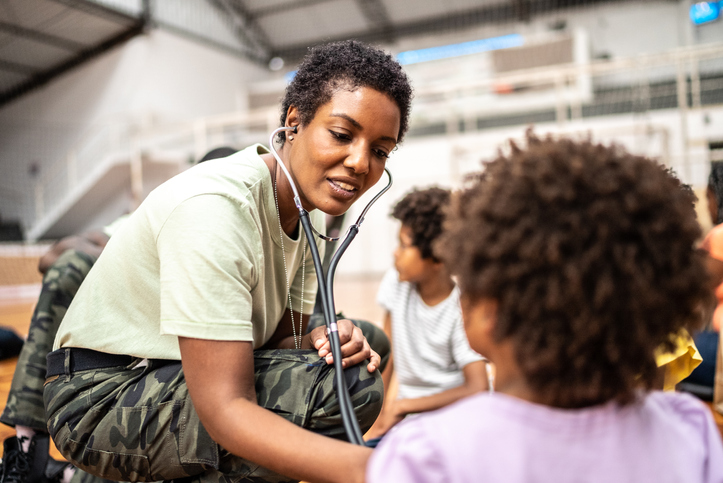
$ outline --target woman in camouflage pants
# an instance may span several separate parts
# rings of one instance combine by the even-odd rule
[[[306,331],[317,287],[291,186],[266,148],[257,144],[227,158],[191,168],[155,189],[111,240],[80,289],[60,327],[49,362],[44,397],[49,431],[62,454],[82,470],[109,479],[136,481],[183,479],[205,481],[348,481],[349,469],[329,455],[356,453],[363,449],[337,440],[343,437],[326,327]],[[299,190],[299,200],[317,226],[323,224],[323,213],[339,216],[382,177],[387,158],[407,130],[412,89],[400,65],[388,54],[351,40],[317,47],[306,58],[286,92],[280,122],[294,133],[280,136],[280,156]],[[363,431],[373,423],[382,405],[381,357],[370,345],[371,334],[347,320],[338,321],[347,384]]]

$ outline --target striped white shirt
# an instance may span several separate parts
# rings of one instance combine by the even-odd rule
[[[399,384],[398,399],[426,397],[464,384],[462,369],[469,363],[482,360],[482,357],[470,348],[463,326],[459,297],[459,289],[455,286],[451,294],[443,301],[431,307],[424,303],[413,284],[399,281],[397,271],[391,268],[383,278],[377,296],[377,302],[391,314],[394,368]]]

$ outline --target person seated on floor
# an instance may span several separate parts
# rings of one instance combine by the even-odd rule
[[[28,337],[20,353],[4,410],[0,418],[0,422],[15,428],[17,434],[3,441],[4,449],[2,463],[0,467],[0,483],[47,483],[71,480],[76,473],[76,468],[64,461],[55,461],[49,454],[50,444],[42,395],[46,374],[46,356],[50,352],[59,325],[78,288],[114,233],[124,224],[130,215],[125,213],[101,230],[92,230],[62,238],[51,245],[47,252],[39,258],[38,270],[43,276],[41,293],[30,323]],[[236,151],[229,147],[220,147],[207,152],[198,163],[227,156]],[[79,471],[78,476],[84,483],[103,480]]]
[[[708,212],[713,226],[702,242],[701,247],[707,254],[706,264],[715,292],[717,303],[713,312],[709,325],[693,334],[695,342],[701,353],[703,361],[692,372],[689,376],[680,383],[679,388],[692,393],[705,400],[709,401],[713,399],[717,355],[721,336],[720,331],[723,319],[723,162],[712,162],[706,192]]]
[[[398,234],[398,245],[394,253],[394,267],[385,274],[378,291],[377,302],[386,310],[384,322],[385,331],[392,342],[393,351],[382,376],[385,384],[385,402],[381,415],[368,434],[371,439],[366,443],[371,447],[395,425],[408,415],[435,410],[477,392],[488,389],[486,365],[484,358],[470,348],[464,331],[459,300],[459,290],[446,267],[433,253],[432,245],[441,232],[444,213],[450,198],[450,190],[437,187],[414,189],[394,205],[391,215],[401,222]],[[390,398],[390,383],[394,373],[398,381],[397,398]]]
[[[61,239],[40,259],[39,270],[44,274],[40,296],[32,316],[27,339],[18,358],[6,404],[0,419],[2,423],[15,428],[16,435],[5,439],[2,463],[0,470],[0,483],[38,483],[70,481],[74,473],[74,468],[66,462],[53,460],[49,454],[50,444],[42,395],[46,372],[46,356],[52,349],[52,343],[59,324],[79,287],[105,245],[111,232],[94,231]]]
[[[688,393],[652,391],[658,377],[654,351],[661,345],[673,350],[673,334],[701,323],[701,311],[711,296],[704,255],[695,245],[701,234],[690,195],[680,188],[682,184],[654,160],[626,153],[622,148],[528,133],[525,147],[515,142],[470,179],[464,190],[455,197],[435,252],[458,281],[466,334],[473,349],[487,357],[496,367],[495,392],[474,395],[440,410],[401,423],[373,450],[351,455],[346,463],[351,470],[348,481],[391,482],[487,481],[624,482],[654,481],[723,482],[723,444],[709,408]]]
[[[694,340],[686,329],[682,329],[676,334],[672,334],[673,342],[673,350],[661,345],[655,352],[659,375],[657,384],[653,388],[668,391],[677,391],[678,384],[689,376],[703,362],[703,358]],[[694,191],[690,185],[681,183],[681,188],[689,195],[694,207],[698,199]],[[676,172],[672,168],[668,168],[669,175],[677,178]],[[704,319],[708,316],[707,311],[702,311]]]

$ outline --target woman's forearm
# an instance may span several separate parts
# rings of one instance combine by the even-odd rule
[[[316,434],[295,425],[250,401],[242,399],[231,402],[221,414],[217,414],[209,424],[217,431],[208,430],[213,439],[228,451],[279,473],[306,481],[322,483],[346,483],[363,482],[366,464],[372,450],[354,445]]]
[[[213,341],[179,337],[184,372],[189,393],[202,424],[214,441],[233,454],[261,465],[279,473],[308,481],[329,483],[363,481],[366,462],[369,456],[370,450],[319,435],[299,427],[257,404],[255,386],[253,346],[251,342]]]

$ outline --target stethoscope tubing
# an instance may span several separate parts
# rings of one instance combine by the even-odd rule
[[[390,182],[368,203],[355,223],[351,225],[332,257],[326,274],[324,274],[323,265],[316,245],[313,241],[315,232],[325,241],[335,241],[339,238],[330,238],[321,234],[313,228],[308,213],[301,204],[296,186],[283,162],[274,147],[274,139],[280,131],[296,131],[295,127],[282,127],[273,131],[270,137],[269,148],[287,178],[294,194],[294,202],[299,211],[300,221],[307,238],[317,276],[318,288],[321,300],[323,314],[329,338],[335,372],[335,379],[343,425],[350,442],[360,445],[364,445],[363,436],[356,416],[343,372],[341,346],[336,321],[333,291],[334,273],[341,257],[357,234],[366,214],[372,205],[391,187],[393,180],[391,173],[385,168]]]

